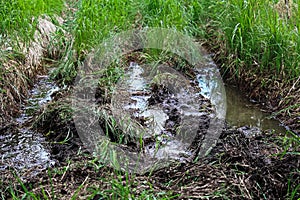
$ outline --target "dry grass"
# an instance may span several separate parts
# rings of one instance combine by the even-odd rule
[[[17,115],[21,101],[27,96],[28,90],[32,85],[36,76],[36,75],[45,73],[47,69],[43,65],[44,58],[46,55],[50,55],[54,56],[58,54],[59,50],[54,41],[55,37],[54,36],[58,29],[56,25],[53,24],[49,16],[42,16],[38,18],[37,27],[32,41],[27,44],[21,44],[20,41],[18,46],[8,47],[6,43],[6,50],[5,55],[0,58],[2,74],[0,85],[1,90],[0,95],[0,102],[1,106],[0,109],[1,113],[0,122],[0,126],[4,126],[4,123],[8,121],[13,116]],[[57,21],[62,21],[59,17]],[[14,50],[18,48],[21,50]]]
[[[279,1],[274,7],[278,12],[278,13],[281,18],[285,18],[290,19],[292,17],[297,17],[298,9],[298,5],[291,0],[279,0]]]
[[[194,163],[180,163],[149,173],[141,175],[137,174],[130,174],[112,169],[103,165],[100,161],[85,153],[85,148],[79,148],[76,136],[66,145],[52,145],[53,154],[54,158],[59,160],[59,166],[42,172],[37,176],[30,178],[23,177],[23,182],[29,191],[32,191],[35,195],[50,199],[97,199],[96,195],[108,199],[167,199],[172,196],[176,199],[293,199],[291,195],[291,191],[295,191],[294,197],[297,198],[300,194],[296,186],[300,184],[299,173],[300,162],[297,155],[291,154],[287,154],[282,157],[278,155],[283,149],[281,144],[276,142],[272,134],[266,133],[261,136],[250,138],[245,137],[243,134],[233,130],[225,130],[222,135],[217,145],[209,156]],[[3,186],[4,188],[10,179],[12,181],[16,178],[9,173],[2,174],[5,178]],[[16,183],[13,190],[18,191],[20,197],[25,193]],[[41,194],[43,190],[46,195]]]

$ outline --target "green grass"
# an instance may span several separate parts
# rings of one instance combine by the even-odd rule
[[[118,0],[82,0],[78,5],[78,11],[76,12],[74,28],[75,44],[75,48],[78,52],[89,49],[98,44],[105,38],[113,33],[125,30],[131,27],[135,17],[137,11],[134,5],[134,1],[130,0],[126,0],[122,1]]]
[[[10,1],[2,0],[0,2],[0,34],[12,37],[12,35],[17,36],[13,39],[19,38],[28,41],[33,35],[36,28],[35,28],[37,17],[43,14],[51,15],[55,13],[57,14],[61,12],[63,7],[63,0],[14,0]]]
[[[127,199],[154,200],[159,199],[164,200],[177,199],[181,194],[174,194],[170,191],[161,191],[157,192],[149,181],[140,181],[135,179],[135,175],[127,173],[122,173],[119,171],[114,171],[114,172],[103,177],[96,178],[99,183],[93,184],[88,183],[88,175],[80,184],[78,182],[71,183],[78,185],[78,187],[70,191],[72,195],[68,198],[64,197],[66,199],[74,200],[83,198],[86,199]],[[67,166],[61,170],[56,168],[48,170],[48,177],[46,183],[44,179],[44,183],[38,188],[33,188],[31,184],[25,183],[16,174],[14,177],[16,182],[7,187],[5,191],[0,190],[0,199],[10,199],[17,200],[26,199],[39,200],[50,199],[54,200],[62,198],[61,194],[56,193],[61,190],[60,185],[54,184],[52,178],[53,176],[63,178],[66,174],[71,173],[72,170],[70,166],[75,164],[70,161]],[[94,170],[97,171],[102,170],[103,166],[95,160],[91,160],[86,163],[80,163],[83,164],[94,165]]]
[[[276,78],[283,77],[287,79],[294,79],[300,75],[300,68],[298,64],[300,60],[300,39],[298,32],[300,26],[299,15],[299,11],[295,11],[290,19],[279,17],[279,13],[274,7],[274,1],[254,0],[241,1],[243,0],[213,1],[208,0],[202,3],[207,5],[206,14],[201,16],[204,20],[210,18],[210,28],[216,31],[206,35],[207,39],[222,37],[225,43],[223,49],[226,53],[222,56],[233,56],[235,60],[224,58],[223,61],[227,61],[234,66],[238,74],[241,66],[253,70],[258,74],[268,72]],[[299,5],[299,1],[296,0],[295,3]]]
[[[123,1],[117,0],[108,1],[106,0],[98,0],[94,1],[86,0],[78,1],[78,10],[75,15],[74,23],[70,24],[74,37],[74,48],[77,53],[80,60],[84,59],[87,52],[94,48],[105,39],[110,37],[117,33],[135,28],[148,27],[161,27],[175,29],[183,32],[189,35],[198,37],[202,40],[210,41],[215,40],[215,44],[209,44],[215,46],[222,45],[224,66],[229,66],[234,68],[238,76],[242,68],[252,70],[258,74],[263,74],[269,71],[275,79],[284,77],[287,81],[296,79],[300,74],[300,68],[298,64],[300,60],[300,38],[297,31],[300,27],[300,22],[298,16],[300,12],[294,13],[292,19],[280,18],[278,11],[273,8],[274,1],[252,0],[243,1],[241,0],[218,1],[207,0],[193,1],[177,0],[157,0],[153,1],[147,0],[138,1],[128,0]],[[68,64],[66,68],[71,67]],[[299,4],[298,0],[295,3]]]
[[[112,37],[118,33],[136,28],[149,27],[159,27],[175,29],[189,35],[197,35],[200,30],[197,27],[198,19],[203,8],[201,6],[198,1],[194,0],[188,2],[183,0],[167,0],[169,1],[157,0],[153,1],[147,0],[138,1],[130,0],[97,0],[93,1],[89,0],[81,0],[75,6],[77,11],[72,22],[68,23],[66,29],[70,30],[74,37],[74,42],[70,44],[70,48],[65,56],[67,57],[66,61],[63,61],[57,70],[53,73],[53,77],[59,80],[64,84],[70,84],[76,76],[76,68],[81,63],[74,60],[83,61],[88,52],[95,48],[106,39]]]
[[[165,1],[161,0],[157,0],[153,1],[149,0],[138,1],[128,0],[120,1],[122,0],[98,0],[94,1],[84,0],[78,4],[78,12],[76,13],[74,29],[75,43],[75,47],[78,52],[89,50],[96,45],[102,42],[106,38],[116,33],[127,30],[140,27],[159,27],[172,28],[192,34],[197,31],[195,24],[197,18],[200,6],[195,0],[189,2],[181,0],[169,0]]]

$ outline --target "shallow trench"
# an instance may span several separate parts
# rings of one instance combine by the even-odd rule
[[[35,84],[29,92],[28,98],[21,105],[21,114],[15,118],[15,126],[7,129],[0,134],[0,142],[1,140],[0,153],[1,157],[0,164],[0,170],[13,169],[20,171],[28,170],[34,172],[32,175],[55,164],[53,160],[51,160],[48,144],[43,134],[34,131],[31,127],[32,123],[41,108],[51,101],[54,93],[61,89],[56,84],[51,81],[47,75],[38,76]]]
[[[212,91],[217,88],[218,84],[217,80],[212,79],[210,74],[217,68],[207,54],[208,60],[204,68],[196,72],[196,78],[192,84],[194,88],[188,96],[176,96],[176,92],[181,88],[191,87],[191,83],[187,83],[177,82],[184,76],[172,68],[162,66],[161,71],[168,75],[169,77],[154,75],[151,80],[144,80],[141,76],[143,69],[138,65],[133,63],[128,67],[127,79],[119,83],[118,91],[115,95],[112,103],[113,107],[112,110],[116,117],[120,113],[128,115],[127,117],[137,119],[141,122],[142,118],[144,126],[148,128],[143,139],[147,153],[150,157],[164,160],[173,159],[184,161],[196,152],[195,148],[191,148],[192,141],[187,145],[178,140],[169,140],[172,142],[166,142],[168,137],[172,137],[175,131],[177,118],[181,118],[184,124],[182,130],[186,129],[186,134],[190,131],[195,131],[195,136],[203,116],[216,115],[213,112],[209,113],[207,109],[199,113],[199,105],[208,100],[217,102],[221,99],[213,99]],[[40,76],[30,93],[29,97],[22,106],[22,114],[14,120],[17,125],[17,129],[10,129],[0,134],[1,145],[0,148],[1,157],[0,164],[0,170],[15,169],[21,171],[25,169],[33,171],[34,173],[51,166],[55,164],[50,155],[47,142],[42,134],[31,130],[31,124],[38,110],[51,101],[54,93],[60,90],[58,86],[50,80],[48,76]],[[268,130],[273,130],[277,132],[284,132],[285,130],[278,121],[269,118],[270,114],[262,112],[257,106],[250,102],[236,89],[226,85],[226,120],[229,125],[240,131],[248,137],[259,134],[263,131]],[[149,88],[145,89],[147,84],[155,82],[153,87],[159,85],[171,76],[176,81],[167,87],[169,94],[151,106],[148,100],[157,101],[153,96],[153,90],[151,97]],[[131,124],[132,131],[139,131],[144,130],[143,127]],[[165,144],[163,148],[156,149],[157,139],[160,143]],[[156,88],[157,95],[164,95],[159,93],[164,92],[163,88]],[[175,107],[181,114],[169,114]],[[123,130],[129,127],[127,123],[125,128],[119,123]],[[191,98],[195,98],[193,101],[186,101]],[[146,165],[152,164],[150,163],[143,163]],[[162,109],[156,106],[162,106]]]

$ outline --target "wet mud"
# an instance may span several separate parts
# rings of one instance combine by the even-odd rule
[[[41,168],[38,176],[30,176],[30,172],[19,173],[14,167],[10,167],[5,171],[0,170],[1,180],[0,190],[4,192],[7,198],[11,196],[7,187],[12,182],[16,182],[16,173],[27,187],[42,195],[42,188],[49,193],[53,193],[57,199],[69,199],[78,191],[78,198],[103,199],[113,198],[109,192],[114,189],[111,183],[112,179],[120,180],[124,186],[128,186],[136,196],[147,190],[151,190],[156,193],[168,192],[176,196],[176,199],[197,199],[205,197],[213,199],[286,199],[300,183],[300,162],[299,155],[292,153],[300,151],[290,146],[287,150],[285,144],[277,137],[284,137],[284,132],[280,128],[274,132],[257,125],[256,121],[265,122],[256,113],[252,113],[256,118],[254,124],[241,123],[235,124],[226,124],[221,127],[222,132],[215,145],[206,157],[197,156],[201,143],[204,139],[214,110],[208,98],[202,97],[197,101],[197,123],[191,123],[192,128],[197,130],[197,137],[192,138],[193,142],[183,150],[188,153],[189,159],[178,159],[167,166],[162,165],[155,170],[141,174],[127,173],[105,165],[91,154],[88,146],[81,141],[72,118],[72,110],[68,90],[51,95],[56,101],[48,104],[40,111],[39,116],[31,128],[37,132],[43,133],[49,146],[50,159],[55,163],[47,169]],[[130,115],[131,119],[137,121],[141,126],[149,128],[152,119],[143,107],[159,107],[160,111],[153,114],[160,115],[159,121],[163,121],[158,129],[153,131],[156,135],[143,138],[145,150],[152,151],[158,143],[163,145],[165,141],[177,134],[184,117],[181,110],[192,112],[187,108],[182,108],[182,102],[174,94],[174,87],[168,87],[155,79],[146,90],[131,92],[126,104],[121,104]],[[110,119],[100,116],[97,120],[101,127],[110,133],[110,139],[115,142],[120,141],[114,134],[122,132],[122,127],[118,127],[117,131],[111,129],[116,128]],[[110,114],[112,114],[111,107],[105,105],[112,100],[111,99],[97,98],[98,104]],[[128,145],[131,149],[138,150],[136,138],[127,136],[129,141],[122,143]],[[96,194],[86,188],[92,187],[104,192],[102,194]],[[20,193],[24,193],[20,184],[13,185]],[[192,85],[196,87],[200,84],[193,81]],[[7,131],[9,127],[1,129]],[[100,88],[98,93],[103,93]],[[276,128],[277,124],[270,127]],[[176,143],[170,143],[176,147]]]
[[[15,118],[13,124],[8,128],[1,130],[0,137],[1,144],[0,149],[1,160],[0,161],[0,170],[5,170],[9,168],[20,170],[19,171],[33,169],[33,174],[54,164],[54,161],[50,159],[50,154],[47,142],[42,134],[31,128],[35,116],[43,106],[52,100],[52,95],[60,89],[55,84],[50,81],[48,76],[38,76],[36,85],[29,92],[28,99],[21,103],[21,111],[19,116]]]
[[[209,197],[212,199],[222,199],[226,198],[235,199],[286,199],[289,188],[295,188],[300,182],[299,175],[300,162],[297,155],[289,154],[282,156],[280,154],[283,150],[279,141],[275,140],[273,135],[267,132],[261,134],[260,136],[249,138],[238,131],[229,127],[225,127],[218,142],[207,157],[196,160],[192,162],[182,163],[174,163],[168,167],[162,168],[156,171],[142,175],[134,174],[129,175],[121,171],[117,172],[115,169],[101,165],[101,161],[91,162],[93,158],[84,146],[70,141],[65,144],[53,145],[52,148],[67,153],[62,156],[53,154],[59,161],[58,165],[49,171],[45,170],[36,177],[32,177],[29,179],[23,179],[25,185],[41,192],[40,187],[49,192],[53,192],[56,198],[70,199],[76,190],[82,185],[86,188],[93,187],[103,192],[103,194],[94,194],[92,190],[82,189],[78,191],[78,198],[85,198],[96,199],[99,197],[106,199],[112,198],[110,191],[114,188],[110,180],[115,179],[121,181],[126,187],[130,187],[133,194],[138,195],[146,190],[158,193],[167,192],[177,196],[176,199],[197,199],[205,197]],[[11,174],[7,174],[2,186],[6,184],[15,177]],[[76,137],[71,140],[76,141]],[[61,170],[61,174],[56,172]],[[22,191],[21,186],[18,190]],[[80,148],[81,153],[78,153]]]

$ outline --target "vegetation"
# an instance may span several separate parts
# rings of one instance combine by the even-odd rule
[[[219,30],[218,34],[222,34],[225,41],[226,55],[232,55],[235,60],[234,64],[238,76],[241,69],[239,69],[240,66],[254,70],[255,73],[259,74],[267,71],[271,71],[274,78],[279,77],[283,77],[287,79],[292,79],[298,77],[300,73],[300,69],[297,63],[300,59],[299,50],[300,41],[298,35],[298,31],[300,22],[298,17],[299,13],[297,9],[298,1],[289,6],[292,11],[292,16],[289,18],[281,11],[277,9],[273,1],[257,1],[251,0],[247,1],[231,0],[229,1],[209,1],[206,3],[210,5],[208,12],[212,20],[210,25]],[[207,37],[212,37],[212,35],[207,35]],[[222,10],[224,12],[217,12]]]
[[[37,18],[42,14],[53,15],[54,13],[58,13],[62,11],[63,7],[63,0],[33,0],[35,1],[27,0],[15,0],[9,1],[1,0],[0,3],[1,10],[0,15],[0,33],[2,37],[8,36],[10,38],[15,40],[19,38],[23,41],[28,41],[32,38],[36,29]],[[12,33],[14,35],[12,38]]]
[[[266,103],[269,109],[295,132],[290,131],[277,142],[272,141],[262,142],[258,140],[239,140],[235,133],[232,138],[222,138],[224,143],[215,153],[215,157],[204,161],[210,164],[204,166],[199,163],[192,167],[186,166],[177,166],[166,172],[158,172],[152,176],[136,176],[107,169],[92,158],[81,156],[75,164],[65,163],[63,167],[51,169],[46,181],[48,188],[24,183],[18,176],[13,176],[19,186],[12,184],[0,192],[3,199],[8,195],[15,199],[60,199],[55,194],[63,190],[59,187],[67,188],[66,181],[73,182],[74,174],[79,173],[83,179],[77,178],[72,186],[73,191],[65,191],[71,199],[76,199],[83,190],[89,192],[89,199],[113,198],[118,199],[175,199],[179,197],[170,187],[188,195],[194,184],[200,189],[208,181],[214,184],[213,180],[219,178],[222,185],[210,190],[211,194],[207,194],[206,198],[255,197],[266,198],[267,188],[277,174],[276,167],[285,167],[288,178],[279,177],[281,181],[286,181],[287,188],[282,196],[291,199],[295,199],[300,196],[299,170],[285,164],[291,162],[300,152],[299,132],[300,116],[299,112],[300,104],[300,39],[299,35],[300,21],[299,0],[288,1],[288,7],[284,1],[266,0],[155,0],[83,0],[79,1],[47,0],[14,0],[10,1],[0,0],[0,99],[2,116],[11,116],[17,109],[15,105],[22,101],[31,83],[31,79],[39,72],[40,63],[28,68],[27,57],[23,50],[30,47],[37,29],[38,19],[41,15],[63,14],[67,18],[62,26],[63,31],[56,33],[57,45],[61,46],[60,58],[54,62],[56,67],[51,76],[63,85],[71,85],[77,74],[77,68],[94,48],[105,39],[123,31],[135,28],[160,27],[175,29],[198,39],[214,56],[215,61],[219,64],[225,78],[236,83],[249,94],[249,98]],[[37,119],[36,127],[48,125],[48,121],[52,122],[46,130],[50,134],[55,131],[61,132],[54,145],[69,146],[74,136],[71,117],[72,111],[68,102],[58,101],[49,106]],[[115,62],[106,72],[106,76],[99,80],[99,84],[103,90],[111,88],[123,72]],[[151,61],[174,59],[173,56],[165,52],[148,49],[141,53],[144,59]],[[255,157],[250,147],[266,148],[269,153],[262,154],[267,161],[255,162],[262,157]],[[265,166],[267,175],[259,169],[258,165],[270,161],[275,167]],[[237,183],[236,179],[248,181],[254,177],[258,179],[257,186],[253,186],[249,182]],[[248,191],[247,186],[262,191]],[[13,111],[7,113],[8,107],[14,107]],[[274,154],[273,143],[278,143]],[[166,175],[165,182],[157,184]],[[228,150],[226,145],[232,147],[235,151]],[[225,184],[230,181],[235,183],[229,186]],[[90,174],[94,182],[89,182]],[[86,175],[82,169],[89,170]],[[241,150],[241,156],[235,149]],[[160,187],[165,189],[159,193]],[[137,187],[141,182],[143,187]],[[52,180],[57,181],[55,186]],[[244,177],[249,174],[249,179]],[[0,180],[1,186],[4,180]]]
[[[50,35],[45,35],[54,32],[52,22],[57,23],[55,19],[50,20],[49,16],[53,16],[60,13],[63,7],[63,0],[39,0],[31,1],[15,0],[9,1],[1,0],[0,3],[0,50],[0,100],[1,104],[0,111],[1,111],[0,124],[5,124],[10,117],[16,114],[20,103],[26,95],[29,88],[38,73],[44,71],[44,67],[40,65],[45,52],[45,50],[50,44]],[[50,49],[47,53],[51,54]]]
[[[300,46],[299,33],[299,1],[258,1],[250,0],[246,1],[234,0],[227,1],[201,1],[201,4],[206,8],[200,17],[202,22],[201,26],[205,31],[203,37],[206,44],[215,54],[215,58],[221,66],[221,70],[228,74],[227,78],[235,80],[235,83],[239,83],[240,88],[247,91],[249,97],[257,101],[267,102],[272,111],[283,110],[275,116],[277,116],[293,129],[299,132],[299,125],[294,125],[298,122],[299,112],[294,110],[299,110],[299,78],[300,72],[299,63],[300,57],[299,50]],[[283,118],[293,118],[292,122]]]

